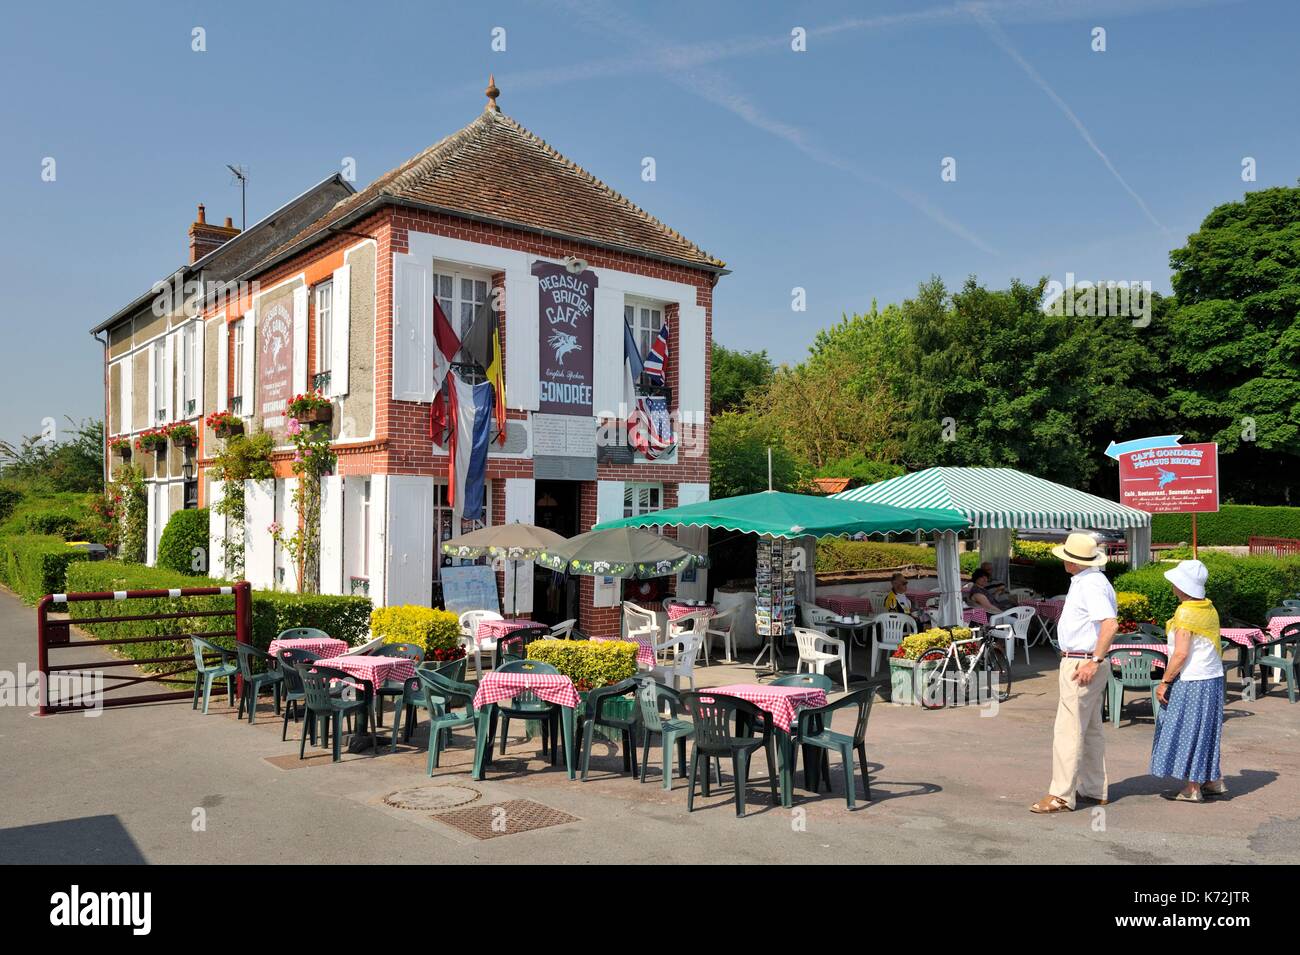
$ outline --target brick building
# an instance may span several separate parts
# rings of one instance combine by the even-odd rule
[[[212,504],[225,490],[203,473],[220,439],[200,422],[213,409],[231,409],[252,429],[279,434],[275,480],[246,486],[245,576],[257,586],[293,586],[289,557],[265,532],[272,520],[292,526],[293,475],[283,437],[283,397],[317,387],[333,402],[331,434],[339,465],[323,485],[320,589],[331,593],[367,592],[377,604],[429,604],[439,599],[440,541],[473,528],[452,526],[446,449],[429,438],[435,297],[461,337],[484,309],[497,309],[504,356],[507,423],[505,444],[492,443],[488,458],[486,523],[533,522],[572,536],[601,520],[707,499],[712,291],[725,265],[618,194],[500,111],[491,86],[487,105],[479,118],[355,193],[335,178],[314,188],[313,201],[286,207],[240,236],[231,228],[208,256],[240,254],[240,268],[227,267],[196,290],[194,316],[169,317],[136,334],[138,315],[150,302],[139,300],[96,329],[108,333],[106,384],[109,435],[134,434],[144,422],[128,410],[141,383],[149,382],[148,421],[187,419],[200,423],[190,503]],[[590,280],[593,309],[588,340],[577,343],[591,354],[588,409],[562,415],[549,405],[539,262]],[[595,440],[626,415],[624,400],[624,321],[644,352],[663,323],[669,328],[670,353],[662,394],[672,411],[680,444],[671,455],[647,461],[621,441]],[[617,625],[620,584],[586,578],[562,593],[530,564],[501,580],[505,601],[540,618],[561,618],[576,601],[584,626],[599,632]],[[172,469],[168,464],[150,477],[151,541],[185,497],[171,493]],[[220,576],[224,526],[213,516],[212,572]],[[483,374],[462,350],[458,370],[465,378]],[[705,546],[704,531],[683,530],[692,545]],[[679,589],[703,590],[703,576]]]

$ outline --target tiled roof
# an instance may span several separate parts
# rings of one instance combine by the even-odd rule
[[[513,223],[525,227],[717,270],[726,266],[553,149],[514,120],[490,107],[469,125],[438,142],[343,201],[284,246],[288,248],[379,197],[429,204],[443,209]]]
[[[840,478],[821,477],[811,479],[817,493],[824,494],[835,494],[846,490],[851,482],[850,478]]]

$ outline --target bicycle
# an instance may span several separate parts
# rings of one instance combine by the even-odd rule
[[[1009,628],[988,628],[983,629],[981,635],[951,643],[946,649],[935,648],[925,652],[916,660],[917,696],[924,709],[940,709],[947,703],[947,686],[952,685],[955,698],[969,698],[969,688],[973,679],[987,675],[988,685],[999,704],[1009,699],[1011,686],[1011,667],[1001,643],[1005,636],[1000,632]],[[975,700],[982,701],[982,683],[975,682]],[[976,649],[969,649],[974,643],[979,645]]]

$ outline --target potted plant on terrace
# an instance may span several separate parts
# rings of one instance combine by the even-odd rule
[[[107,447],[110,454],[116,453],[125,460],[130,458],[132,453],[131,443],[129,438],[122,436],[117,436],[109,439],[107,443]]]
[[[313,424],[329,422],[332,418],[332,403],[318,391],[314,391],[303,394],[296,395],[288,402],[287,409],[288,415],[296,419],[302,424]]]
[[[243,433],[244,427],[241,419],[228,410],[214,411],[206,417],[205,422],[214,432],[219,437],[224,438]]]
[[[173,422],[163,429],[168,439],[178,447],[194,447],[197,441],[197,434],[194,426],[186,422]]]
[[[135,448],[140,451],[152,451],[156,454],[165,451],[168,439],[166,431],[162,429],[150,429],[139,434],[135,441]]]
[[[905,636],[890,657],[891,703],[910,705],[919,703],[916,661],[930,649],[946,649],[953,641],[953,634],[941,628],[933,628]]]

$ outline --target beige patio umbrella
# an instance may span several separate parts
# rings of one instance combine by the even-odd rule
[[[518,593],[517,582],[518,561],[533,561],[541,553],[564,543],[566,539],[553,531],[531,524],[516,522],[481,528],[470,533],[444,542],[440,548],[445,555],[467,559],[474,559],[485,556],[495,559],[511,560],[514,593]]]

